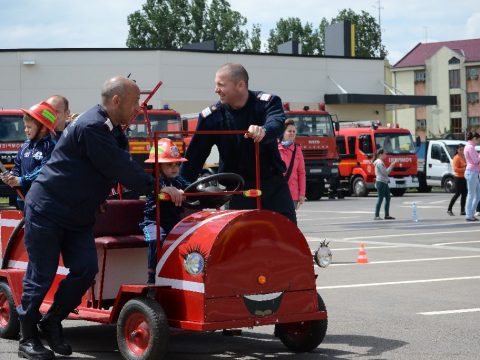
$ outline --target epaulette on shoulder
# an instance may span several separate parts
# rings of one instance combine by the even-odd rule
[[[217,111],[219,109],[219,105],[218,107],[217,103],[206,108],[201,111],[201,115],[205,118],[209,116],[213,113]]]
[[[107,118],[107,119],[104,123],[104,124],[110,132],[112,131],[114,127],[113,124],[109,118]]]
[[[264,93],[259,93],[257,96],[258,99],[262,101],[268,101],[272,98],[272,94]]]

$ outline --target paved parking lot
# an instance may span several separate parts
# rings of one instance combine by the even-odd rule
[[[450,195],[441,193],[423,194],[410,193],[400,198],[392,198],[391,213],[398,220],[390,221],[373,221],[373,210],[376,199],[374,195],[366,198],[347,198],[343,200],[324,200],[308,203],[298,212],[299,224],[313,250],[325,238],[330,241],[334,262],[328,269],[318,269],[317,287],[329,310],[329,328],[325,340],[314,353],[297,355],[288,352],[281,342],[272,336],[273,327],[264,327],[244,330],[241,337],[226,337],[219,333],[181,334],[172,338],[169,359],[181,360],[192,359],[331,359],[480,359],[480,337],[479,333],[480,313],[480,223],[468,223],[460,216],[451,217],[445,214]],[[121,359],[116,349],[115,328],[83,322],[69,321],[65,333],[76,351],[70,359]],[[0,359],[16,359],[17,342],[0,340]],[[356,264],[360,242],[364,243],[369,264]],[[412,222],[412,201],[417,205],[418,222]]]

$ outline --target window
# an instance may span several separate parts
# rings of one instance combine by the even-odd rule
[[[373,151],[371,137],[370,135],[361,135],[359,138],[359,143],[360,149],[363,153],[368,154],[373,154]]]
[[[449,70],[449,82],[450,88],[460,88],[460,70],[458,69],[454,70]]]
[[[148,116],[150,123],[152,132],[159,131],[173,130],[174,131],[180,131],[182,123],[179,115],[160,114],[156,114],[150,113]],[[141,112],[131,123],[126,134],[128,138],[133,139],[137,138],[144,139],[148,139],[149,136],[146,119],[145,121],[144,116]],[[180,138],[182,136],[179,134],[168,134],[168,137],[176,138]],[[163,134],[161,135],[167,137],[167,134]]]
[[[337,148],[339,155],[346,155],[347,153],[346,148],[345,137],[343,136],[337,136],[336,138],[336,142]]]
[[[453,57],[449,60],[448,64],[449,62],[449,65],[458,64],[460,63],[460,60],[458,58],[454,57]]]
[[[415,71],[415,82],[425,82],[426,78],[426,74],[425,71]]]
[[[437,160],[441,161],[443,156],[444,158],[446,155],[444,150],[441,145],[437,144],[433,144],[431,154],[431,158]]]
[[[461,95],[459,94],[451,94],[450,97],[450,112],[457,112],[461,111]]]
[[[467,99],[468,103],[474,104],[479,102],[479,93],[477,92],[471,92],[467,93]]]
[[[461,133],[462,131],[462,119],[460,118],[451,118],[450,120],[450,124],[451,132],[454,133]]]
[[[385,148],[384,149],[387,154],[415,154],[415,149],[414,145],[413,140],[410,133],[389,132],[388,133],[379,132],[375,134],[375,142],[377,145],[377,151],[379,147]]]
[[[334,136],[334,134],[331,116],[329,115],[288,115],[287,118],[289,119],[293,119],[295,123],[297,132],[297,136]]]
[[[416,128],[419,129],[426,129],[426,119],[417,119],[416,122]]]
[[[467,68],[467,79],[470,80],[474,80],[478,79],[478,68],[470,67],[471,68]]]
[[[348,137],[348,142],[349,154],[355,154],[356,152],[356,138],[355,136],[352,136]]]
[[[467,122],[467,127],[469,128],[476,127],[480,126],[480,117],[468,117]]]
[[[26,140],[24,129],[23,118],[23,114],[17,115],[0,115],[0,143],[5,142],[22,142]],[[2,157],[2,161],[4,161],[3,156]],[[10,161],[7,162],[10,163]]]

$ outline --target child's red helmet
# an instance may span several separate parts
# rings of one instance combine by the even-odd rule
[[[182,162],[189,161],[185,158],[181,157],[180,153],[177,146],[168,138],[161,138],[158,142],[158,163],[163,163]],[[155,149],[153,146],[150,151],[149,158],[144,162],[149,163],[155,163]]]
[[[44,101],[32,106],[28,109],[21,109],[24,113],[30,116],[39,122],[52,132],[54,132],[55,127],[58,120],[57,114],[54,108],[49,104]]]

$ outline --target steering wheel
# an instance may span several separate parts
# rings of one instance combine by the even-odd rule
[[[219,173],[210,176],[202,177],[188,186],[184,191],[186,193],[203,192],[201,193],[216,192],[236,191],[244,187],[244,179],[240,175],[233,173]],[[227,194],[223,195],[219,194],[220,195],[202,196],[195,197],[193,196],[188,197],[183,203],[183,206],[192,209],[215,208],[219,208],[231,199],[232,194]],[[220,185],[221,182],[227,185]]]

